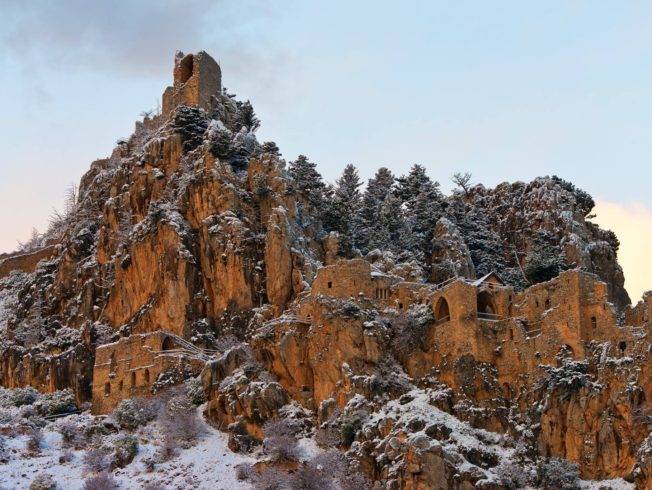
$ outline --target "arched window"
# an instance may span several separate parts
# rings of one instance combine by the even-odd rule
[[[111,391],[111,386],[110,382],[106,382],[105,385],[104,389],[105,395],[106,396],[110,395]]]
[[[131,376],[130,383],[131,387],[135,387],[136,385],[136,372],[134,371],[131,372]]]
[[[440,297],[438,301],[435,308],[435,321],[448,321],[450,318],[450,313],[449,306],[447,301],[444,297]]]
[[[150,373],[148,369],[145,369],[144,374],[144,382],[145,384],[149,384],[150,382]]]
[[[119,383],[119,390],[122,391],[124,386],[123,380],[120,380]]]
[[[597,319],[594,315],[592,318],[591,316],[591,326],[594,331],[597,327]]]

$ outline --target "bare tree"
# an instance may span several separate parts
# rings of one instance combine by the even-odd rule
[[[458,172],[453,175],[452,179],[453,183],[462,188],[465,194],[467,194],[471,186],[471,182],[472,174],[467,172],[463,174]]]

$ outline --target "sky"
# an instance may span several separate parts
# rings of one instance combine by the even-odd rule
[[[241,99],[250,99],[262,121],[258,140],[274,140],[288,161],[303,153],[310,157],[327,180],[334,181],[347,163],[354,163],[366,179],[382,165],[401,175],[418,162],[448,191],[454,172],[472,172],[474,181],[486,185],[556,174],[591,193],[598,203],[596,221],[619,234],[627,288],[635,302],[644,290],[652,289],[652,194],[648,191],[652,175],[652,33],[652,6],[649,2],[575,1],[429,1],[195,0],[171,1],[0,0],[0,91],[3,99],[0,121],[0,252],[14,250],[18,240],[27,240],[33,227],[44,230],[53,208],[62,208],[67,187],[78,181],[94,159],[107,157],[119,138],[129,136],[140,113],[157,107],[164,88],[171,83],[174,51],[193,52],[204,49],[221,63],[224,85]]]

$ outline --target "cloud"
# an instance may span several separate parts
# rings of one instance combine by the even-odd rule
[[[272,10],[260,7],[253,8],[249,0],[168,0],[164,1],[122,0],[99,2],[84,0],[67,0],[63,1],[37,0],[26,2],[22,0],[7,0],[1,8],[3,29],[0,33],[0,52],[19,61],[23,66],[35,70],[45,67],[61,69],[61,67],[86,68],[96,71],[118,72],[129,75],[166,75],[175,49],[194,51],[204,48],[206,43],[229,45],[229,51],[255,37],[243,27],[261,17],[272,15]]]
[[[649,239],[652,229],[652,210],[640,203],[624,204],[598,200],[595,210],[597,217],[593,220],[602,227],[613,230],[617,235],[621,244],[619,252],[619,261],[624,270],[626,280],[625,285],[632,299],[633,303],[637,302],[645,291],[652,290],[652,243]]]

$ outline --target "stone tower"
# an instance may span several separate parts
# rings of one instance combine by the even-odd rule
[[[174,87],[167,87],[163,94],[163,114],[167,115],[176,107],[180,105],[196,105],[208,110],[211,106],[211,96],[221,93],[221,69],[215,60],[205,52],[201,51],[196,54],[189,54],[185,55],[178,50],[175,54],[174,75]]]

